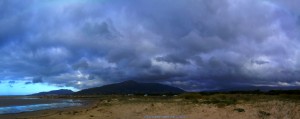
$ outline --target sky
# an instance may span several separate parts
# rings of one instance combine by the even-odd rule
[[[161,83],[181,88],[187,91],[198,91],[228,89],[248,87],[272,87],[287,88],[300,86],[300,0],[295,0],[0,0],[0,95],[9,95],[28,94],[37,92],[64,88],[76,91],[83,89],[102,86],[108,84],[131,80],[142,82],[150,82]]]

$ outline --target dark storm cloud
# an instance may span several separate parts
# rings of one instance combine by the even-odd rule
[[[34,0],[22,2],[15,0],[2,0],[0,4],[0,51],[1,55],[0,62],[0,78],[7,80],[29,80],[33,83],[45,83],[58,86],[70,86],[80,89],[118,82],[129,79],[133,79],[148,82],[160,82],[180,87],[189,90],[211,90],[247,86],[296,86],[300,85],[299,77],[300,57],[299,6],[296,0],[242,0],[196,0],[109,0],[97,1],[91,0],[81,1],[77,0],[71,1],[38,1]]]
[[[42,77],[35,77],[32,81],[32,83],[42,83],[43,82]]]

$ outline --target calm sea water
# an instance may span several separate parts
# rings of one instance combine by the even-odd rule
[[[47,109],[60,108],[75,106],[79,106],[82,105],[82,101],[78,100],[66,99],[44,99],[36,98],[18,97],[0,97],[0,114],[18,113],[25,112],[43,110]]]

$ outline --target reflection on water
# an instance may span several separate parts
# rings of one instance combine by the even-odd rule
[[[77,101],[71,100],[65,100],[64,102],[58,103],[41,104],[26,105],[18,106],[12,106],[0,107],[0,114],[16,113],[25,112],[35,111],[48,109],[59,108],[69,107],[74,106],[79,106],[83,104],[80,101],[76,100]]]

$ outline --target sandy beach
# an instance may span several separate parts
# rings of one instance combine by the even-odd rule
[[[299,102],[285,101],[278,100],[268,101],[264,101],[253,103],[249,102],[239,103],[233,105],[229,105],[207,104],[185,100],[180,98],[168,99],[160,100],[162,99],[148,99],[148,100],[137,98],[131,98],[123,99],[114,98],[110,99],[93,99],[92,102],[87,105],[80,107],[76,107],[61,109],[56,109],[31,112],[16,114],[0,115],[0,119],[136,119],[167,118],[202,119],[269,119],[296,119],[300,117],[300,106]]]

